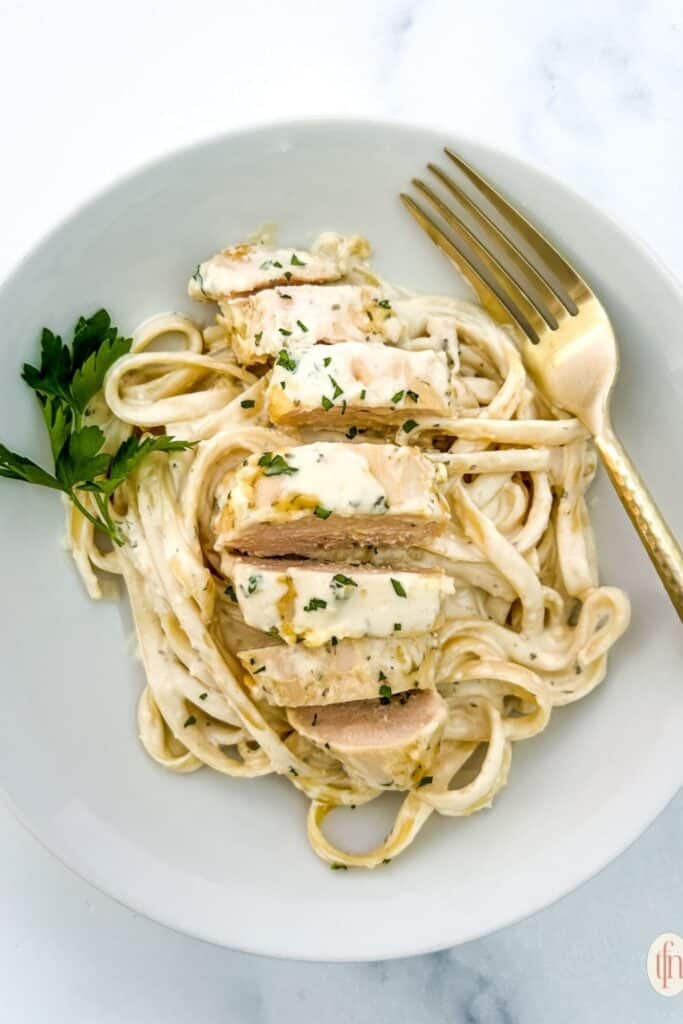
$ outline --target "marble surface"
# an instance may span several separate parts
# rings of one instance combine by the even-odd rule
[[[93,192],[133,166],[178,145],[255,120],[326,113],[388,115],[445,126],[506,148],[563,179],[608,211],[653,247],[676,274],[682,277],[680,164],[683,156],[683,11],[679,0],[580,0],[570,5],[547,5],[544,0],[494,0],[477,5],[455,0],[348,0],[342,6],[302,0],[294,5],[268,0],[252,5],[226,0],[119,0],[114,6],[74,0],[48,5],[36,0],[0,2],[0,99],[5,141],[0,169],[0,276],[58,219]],[[651,990],[645,972],[646,951],[657,933],[683,930],[683,797],[679,796],[644,836],[598,877],[548,910],[502,932],[451,951],[407,961],[362,965],[306,965],[237,955],[169,932],[112,902],[69,874],[0,808],[0,1019],[10,1022],[170,1024],[191,1019],[213,1024],[285,1024],[290,1021],[521,1024],[646,1024],[681,1020],[683,996],[666,1001]]]

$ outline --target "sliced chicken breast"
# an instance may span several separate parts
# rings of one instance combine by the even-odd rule
[[[437,621],[443,599],[454,592],[453,580],[438,570],[413,573],[364,567],[329,564],[272,562],[238,559],[232,566],[233,587],[245,622],[254,628],[278,634],[289,644],[301,642],[310,647],[320,647],[336,639],[375,637],[416,636],[431,630]]]
[[[236,473],[228,475],[217,493],[217,510],[213,522],[216,551],[235,550],[259,556],[292,555],[315,555],[328,548],[352,544],[378,545],[415,545],[442,532],[449,520],[448,508],[437,487],[445,478],[445,469],[413,448],[390,445],[319,442],[249,457]]]
[[[344,236],[328,233],[319,237],[311,251],[287,248],[273,249],[260,244],[243,244],[224,250],[198,266],[189,283],[188,290],[191,297],[200,301],[216,301],[249,294],[262,289],[306,283],[321,283],[339,280],[363,264],[370,251],[368,242],[360,236]]]
[[[301,352],[291,352],[284,349],[274,368],[267,392],[267,406],[270,419],[276,424],[318,426],[324,429],[345,426],[352,433],[360,427],[396,423],[415,424],[410,415],[417,412],[437,416],[447,416],[449,407],[449,374],[446,354],[433,351],[409,351],[379,343],[349,341],[334,345],[316,344]]]
[[[435,690],[407,691],[399,696],[383,696],[375,700],[355,701],[333,705],[292,709],[288,711],[289,722],[297,732],[335,756],[343,763],[351,776],[384,788],[407,789],[415,787],[428,770],[447,720],[447,705]]]
[[[225,250],[199,265],[188,283],[188,292],[191,297],[200,301],[215,301],[248,294],[258,290],[279,285],[298,284],[304,282],[325,282],[338,280],[342,275],[338,262],[331,256],[313,256],[309,251],[290,249],[271,249],[258,245],[244,245]]]
[[[292,707],[327,704],[378,697],[380,685],[388,685],[394,694],[416,688],[429,688],[433,682],[433,665],[428,653],[435,648],[436,641],[432,634],[413,638],[344,640],[313,649],[301,645],[261,647],[240,652],[239,659],[249,674],[246,681],[255,697],[276,705]]]
[[[284,347],[291,351],[307,347],[316,342],[323,341],[333,344],[340,341],[355,340],[360,341],[372,337],[382,340],[397,340],[402,327],[379,290],[371,287],[344,284],[322,286],[308,285],[288,286],[274,289],[268,288],[248,297],[222,301],[220,322],[227,328],[236,359],[248,365],[274,360]]]

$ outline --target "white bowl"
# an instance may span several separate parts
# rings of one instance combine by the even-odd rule
[[[4,550],[0,605],[4,634],[3,708],[0,717],[0,783],[18,815],[40,840],[75,871],[122,902],[174,928],[237,949],[294,958],[354,960],[402,956],[452,945],[494,930],[548,904],[586,879],[624,849],[658,814],[680,785],[683,630],[617,501],[602,477],[592,501],[604,581],[626,588],[633,602],[633,624],[612,655],[607,681],[583,703],[556,711],[546,733],[515,748],[509,784],[490,809],[467,819],[432,819],[405,856],[375,872],[332,872],[308,849],[304,798],[278,777],[239,782],[206,770],[185,778],[167,773],[146,757],[136,738],[135,707],[143,676],[133,659],[126,608],[89,602],[61,545],[62,512],[55,494],[0,480],[0,521]],[[458,288],[451,269],[402,208],[396,195],[449,141],[528,210],[584,272],[606,304],[619,336],[623,364],[615,399],[615,422],[674,529],[683,531],[683,489],[680,468],[683,297],[667,274],[617,226],[563,186],[501,152],[422,129],[382,123],[321,121],[271,126],[228,136],[176,153],[136,173],[90,202],[43,241],[0,290],[0,322],[3,326],[0,439],[17,450],[46,457],[37,407],[18,377],[22,361],[35,356],[42,324],[67,332],[79,314],[105,305],[125,332],[160,309],[194,309],[185,292],[188,275],[200,259],[274,219],[286,243],[306,241],[322,229],[363,232],[376,244],[376,264],[387,278],[430,290]],[[391,811],[379,802],[352,814],[345,831],[357,840],[382,834]]]

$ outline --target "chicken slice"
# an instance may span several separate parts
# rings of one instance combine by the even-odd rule
[[[410,351],[379,343],[349,341],[334,345],[316,344],[299,353],[284,351],[274,368],[267,392],[267,406],[270,419],[276,424],[318,426],[323,428],[368,426],[408,422],[413,412],[446,417],[449,407],[449,373],[446,354],[432,350]]]
[[[311,649],[302,645],[265,647],[241,651],[238,657],[249,674],[246,681],[255,697],[276,705],[292,707],[327,704],[377,697],[380,685],[388,685],[394,693],[416,688],[427,688],[433,684],[432,659],[428,658],[429,652],[435,648],[436,640],[431,634],[415,638],[387,639],[367,638],[330,643],[321,648]]]
[[[396,340],[400,336],[401,326],[381,292],[372,287],[343,284],[322,286],[301,285],[262,290],[253,295],[221,302],[220,322],[226,327],[237,360],[248,365],[265,362],[278,356],[283,347],[292,350],[304,348],[323,340],[331,344],[349,340],[359,341],[371,337],[383,340]]]
[[[293,249],[270,249],[263,246],[243,244],[225,250],[199,265],[188,283],[188,292],[191,297],[200,301],[216,301],[236,296],[246,295],[259,290],[276,286],[309,282],[319,283],[339,280],[342,275],[338,262],[331,256],[314,256],[308,251]]]
[[[254,628],[278,634],[289,644],[302,642],[309,647],[319,647],[336,639],[372,637],[416,636],[431,630],[438,619],[443,599],[455,591],[453,581],[441,571],[410,572],[331,564],[270,562],[237,559],[232,566],[233,587],[245,622]]]
[[[413,690],[400,695],[324,706],[290,709],[287,714],[290,724],[300,734],[337,757],[344,765],[351,776],[379,787],[405,789],[415,787],[428,768],[437,747],[447,719],[447,705],[435,690]]]
[[[358,267],[362,267],[370,251],[368,241],[358,236],[345,237],[329,233],[320,236],[310,251],[288,248],[273,249],[260,244],[242,244],[224,250],[205,262],[199,264],[188,285],[188,291],[191,297],[200,301],[215,301],[248,294],[266,288],[301,284],[330,282],[339,280]]]
[[[434,463],[414,448],[380,444],[350,444],[327,442],[314,443],[249,457],[236,473],[228,474],[216,493],[217,509],[213,521],[216,551],[237,550],[258,556],[315,555],[328,548],[351,544],[382,545],[415,545],[442,532],[449,520],[448,508],[437,487],[446,477],[445,467]]]

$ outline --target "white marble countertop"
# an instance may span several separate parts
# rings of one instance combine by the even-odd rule
[[[293,5],[266,0],[255,6],[229,0],[120,0],[116,2],[9,0],[0,5],[0,85],[5,143],[0,171],[0,277],[56,220],[125,170],[180,144],[256,120],[324,113],[387,115],[444,126],[506,148],[563,179],[608,211],[652,246],[678,275],[683,277],[683,252],[680,247],[683,140],[683,11],[679,0],[606,0],[553,6],[539,0],[471,5],[462,0],[347,0],[342,6],[302,0]],[[683,797],[679,797],[640,840],[591,883],[546,911],[493,936],[441,954],[384,964],[324,966],[272,961],[228,952],[170,932],[119,906],[71,875],[0,809],[0,1017],[9,1022],[147,1024],[185,1022],[257,1024],[292,1021],[487,1024],[645,1024],[682,1020],[683,996],[666,1001],[651,990],[644,970],[647,948],[659,932],[683,930]]]

